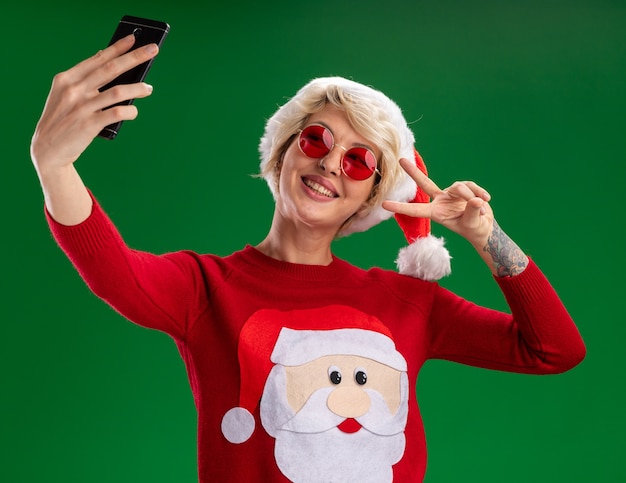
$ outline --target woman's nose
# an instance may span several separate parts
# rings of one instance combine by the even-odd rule
[[[336,176],[340,176],[342,172],[341,167],[343,156],[345,149],[341,146],[335,145],[327,155],[322,159],[320,163],[320,167],[325,171]]]

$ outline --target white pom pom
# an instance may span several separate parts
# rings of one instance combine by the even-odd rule
[[[438,280],[450,274],[451,270],[450,261],[451,257],[448,251],[444,246],[444,240],[430,235],[425,237],[419,238],[408,246],[400,250],[396,262],[399,272],[402,274],[408,275],[428,281],[433,281]]]
[[[240,407],[235,407],[226,412],[222,420],[221,429],[226,439],[233,444],[239,444],[248,440],[251,436],[255,427],[255,422],[254,417],[247,409]]]

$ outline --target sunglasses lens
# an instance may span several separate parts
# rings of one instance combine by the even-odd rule
[[[375,171],[377,163],[374,154],[368,149],[361,147],[357,147],[349,150],[345,153],[343,160],[343,170],[346,175],[355,180],[364,180],[369,178]]]
[[[333,147],[333,139],[332,134],[329,130],[322,126],[316,125],[312,125],[307,127],[301,132],[299,142],[300,148],[305,155],[312,158],[321,158],[327,155]]]

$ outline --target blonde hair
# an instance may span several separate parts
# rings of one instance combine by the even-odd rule
[[[278,191],[278,176],[284,154],[299,132],[306,124],[311,115],[320,111],[327,105],[332,105],[344,111],[354,130],[366,139],[381,151],[378,168],[381,174],[374,187],[366,204],[343,227],[337,235],[341,236],[357,231],[364,231],[391,215],[380,207],[384,199],[394,199],[407,202],[415,193],[415,186],[406,187],[408,177],[397,161],[402,157],[413,158],[413,150],[414,138],[398,106],[381,92],[359,83],[338,77],[314,79],[302,88],[268,120],[259,148],[261,156],[261,176],[265,179],[275,199]]]

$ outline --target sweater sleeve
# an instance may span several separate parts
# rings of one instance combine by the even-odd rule
[[[532,374],[547,374],[564,372],[576,366],[585,357],[586,349],[576,326],[551,285],[533,261],[521,274],[514,277],[495,278],[510,306],[511,314],[490,310],[471,303],[440,287],[437,291],[431,316],[429,334],[429,350],[431,358],[438,358],[491,369]]]
[[[79,225],[67,226],[57,223],[46,210],[46,216],[53,236],[92,291],[125,317],[139,325],[168,333],[177,340],[182,340],[199,314],[206,308],[208,291],[198,255],[190,252],[180,252],[157,255],[132,249],[127,246],[111,221],[94,198],[92,214]]]

